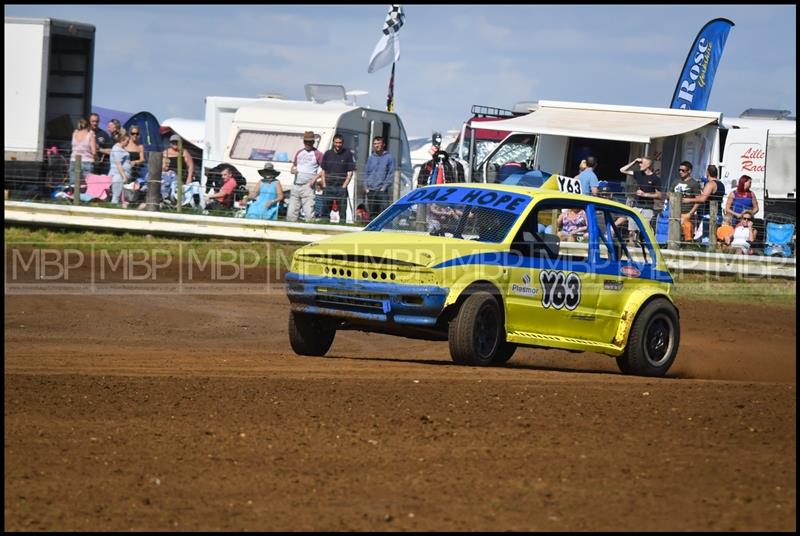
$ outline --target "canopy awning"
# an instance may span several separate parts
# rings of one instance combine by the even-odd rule
[[[582,103],[570,103],[551,101],[540,101],[537,109],[526,115],[507,119],[481,123],[480,129],[499,130],[522,133],[551,135],[644,143],[650,143],[652,139],[682,134],[713,123],[720,124],[722,113],[690,111],[673,109],[602,105]]]
[[[169,118],[163,121],[161,125],[162,129],[168,128],[180,136],[185,140],[199,148],[203,149],[205,145],[205,121],[201,120],[180,118]]]

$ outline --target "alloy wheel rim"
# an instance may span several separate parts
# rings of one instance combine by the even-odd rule
[[[498,321],[491,307],[487,305],[481,309],[476,320],[476,348],[480,356],[485,358],[490,356],[496,345],[498,336]]]
[[[662,366],[671,356],[674,344],[674,324],[671,318],[667,315],[662,313],[653,317],[648,324],[644,342],[645,357],[650,365],[656,367]]]

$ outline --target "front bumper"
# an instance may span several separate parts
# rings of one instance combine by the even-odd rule
[[[364,320],[415,326],[434,326],[442,310],[449,291],[441,287],[429,285],[406,285],[393,283],[364,281],[344,278],[305,275],[290,271],[285,277],[287,293],[293,311],[330,316],[343,319]]]

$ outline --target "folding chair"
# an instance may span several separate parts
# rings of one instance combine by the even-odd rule
[[[795,225],[790,223],[785,223],[767,222],[766,227],[766,245],[764,251],[764,255],[769,256],[773,256],[792,257],[792,248],[790,244],[793,240],[795,229]]]

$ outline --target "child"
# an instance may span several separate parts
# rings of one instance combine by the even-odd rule
[[[727,249],[730,245],[733,238],[734,230],[733,225],[732,227],[731,216],[728,212],[724,217],[722,225],[717,229],[716,234],[718,241],[719,245],[724,247],[722,249]]]
[[[162,180],[161,185],[161,193],[162,197],[165,202],[172,203],[175,198],[176,200],[176,187],[177,175],[175,171],[169,169],[170,162],[168,158],[163,158],[162,163],[162,172],[161,176]]]

